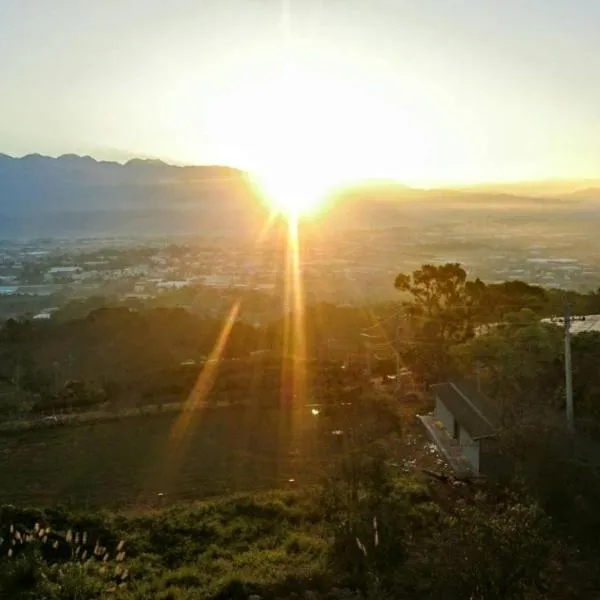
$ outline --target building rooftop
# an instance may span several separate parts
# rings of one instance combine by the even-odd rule
[[[468,431],[473,439],[478,439],[488,437],[493,437],[496,433],[500,418],[500,414],[496,406],[483,394],[470,384],[463,382],[446,382],[431,386],[431,390],[436,396],[453,415],[457,422]]]

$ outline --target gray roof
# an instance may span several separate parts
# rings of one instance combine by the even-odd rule
[[[463,382],[446,382],[430,386],[434,395],[452,414],[456,420],[470,435],[474,439],[489,437],[493,437],[496,433],[500,418],[499,410],[487,397],[470,384]]]

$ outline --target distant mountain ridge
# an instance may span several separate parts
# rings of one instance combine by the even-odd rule
[[[158,160],[133,159],[125,163],[97,160],[91,157],[68,154],[55,158],[34,154],[17,158],[0,153],[0,236],[35,236],[48,226],[54,235],[100,235],[113,230],[138,232],[177,232],[185,225],[189,230],[197,220],[199,228],[227,232],[231,229],[245,224],[265,209],[244,172],[238,169],[224,166],[173,166]]]
[[[97,186],[104,192],[109,191],[111,186],[124,186],[171,185],[181,183],[242,183],[246,177],[242,171],[230,167],[216,166],[175,166],[156,160],[133,159],[125,163],[106,161],[99,161],[89,156],[82,156],[67,154],[54,158],[33,153],[18,159],[0,153],[0,200],[4,209],[11,209],[11,202],[24,202],[28,205],[41,205],[49,198],[59,202],[59,206],[70,206],[74,195],[81,191],[81,187],[87,188]]]
[[[245,171],[226,166],[174,166],[160,160],[135,158],[123,163],[97,160],[89,156],[66,154],[56,158],[35,154],[17,158],[0,153],[0,237],[72,237],[126,235],[166,235],[180,233],[206,235],[254,235],[263,227],[268,209]],[[328,209],[320,216],[320,226],[333,229],[394,227],[401,224],[408,215],[418,215],[440,221],[450,218],[478,219],[483,214],[512,211],[538,218],[541,209],[555,213],[585,205],[595,210],[597,196],[594,189],[551,197],[521,194],[511,184],[444,190],[411,188],[393,181],[365,181],[343,187],[330,197]],[[542,189],[526,182],[524,189]]]

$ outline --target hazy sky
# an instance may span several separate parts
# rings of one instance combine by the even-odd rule
[[[138,154],[179,162],[231,164],[271,172],[275,169],[292,174],[299,164],[325,181],[325,164],[337,179],[379,175],[424,182],[599,175],[600,167],[600,0],[288,0],[290,14],[281,0],[0,0],[0,152],[18,155],[35,152],[53,155],[72,152],[122,160]]]

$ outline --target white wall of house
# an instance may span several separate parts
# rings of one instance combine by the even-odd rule
[[[448,435],[452,437],[454,428],[454,417],[450,411],[446,407],[439,399],[437,399],[435,409],[435,418],[441,422],[446,429],[448,433]]]
[[[472,466],[475,473],[479,473],[480,442],[472,439],[468,432],[461,426],[459,440],[461,448],[463,454]]]

